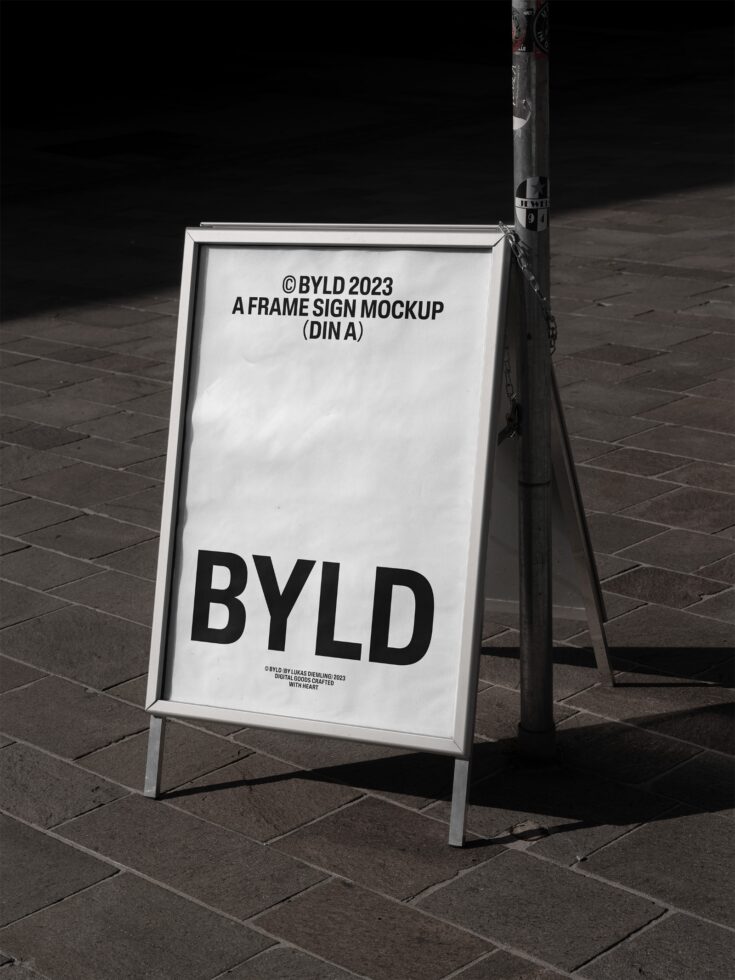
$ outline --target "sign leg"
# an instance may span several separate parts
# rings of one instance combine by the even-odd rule
[[[153,798],[157,798],[159,794],[163,755],[166,719],[159,717],[151,717],[150,723],[144,789],[144,795]]]
[[[552,367],[551,380],[552,402],[552,460],[562,507],[567,524],[570,544],[579,571],[578,582],[585,608],[598,671],[603,685],[614,686],[614,679],[608,658],[608,650],[604,628],[605,608],[575,469],[569,437],[565,424],[560,394]]]
[[[471,765],[471,757],[455,759],[451,808],[449,836],[449,846],[462,847],[464,843]]]

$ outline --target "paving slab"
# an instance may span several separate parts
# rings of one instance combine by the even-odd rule
[[[685,457],[652,452],[645,450],[629,448],[617,448],[603,455],[592,457],[593,461],[592,465],[608,470],[614,470],[638,476],[656,476],[665,473],[667,480],[677,482],[685,482],[675,478],[669,471],[678,472],[675,467],[682,467],[689,462]]]
[[[149,450],[149,454],[152,457],[137,463],[127,466],[126,469],[131,472],[162,481],[165,479],[166,461],[166,457],[154,455],[155,450]]]
[[[45,980],[41,975],[18,963],[13,961],[10,957],[5,957],[0,954],[0,966],[3,966],[3,980]]]
[[[19,447],[37,450],[45,450],[56,445],[75,440],[75,434],[67,430],[38,425],[4,415],[0,415],[0,439],[9,446]],[[3,490],[4,495],[13,492],[8,490]],[[23,495],[18,493],[15,499],[20,499]]]
[[[125,795],[125,791],[72,765],[24,744],[15,743],[0,751],[0,806],[10,814],[39,827],[48,828]]]
[[[581,463],[593,459],[599,458],[612,452],[615,448],[615,444],[576,436],[570,437],[570,444],[575,462]]]
[[[74,980],[128,980],[132,977],[161,980],[177,977],[193,980],[208,980],[267,947],[272,942],[257,932],[133,875],[123,873],[57,905],[51,906],[20,922],[0,931],[0,944],[13,955],[33,962],[36,968],[49,977],[69,977],[69,965],[73,964]],[[151,928],[155,923],[165,923],[165,929]]]
[[[286,732],[249,729],[233,737],[236,741],[312,772],[315,778],[326,779],[357,788],[371,791],[411,807],[422,808],[451,788],[452,771],[450,759],[427,753],[408,752],[383,746],[311,736],[299,736]]]
[[[96,575],[65,585],[58,586],[51,591],[53,595],[65,600],[81,604],[145,626],[150,626],[152,618],[154,594],[152,584],[137,577],[116,571],[99,571]]]
[[[161,363],[151,359],[118,352],[111,353],[107,351],[96,351],[99,356],[96,366],[105,371],[115,372],[121,374],[141,375],[145,377],[145,372]]]
[[[686,804],[691,808],[708,810],[726,817],[735,815],[735,761],[730,757],[712,752],[702,752],[690,761],[678,766],[654,781],[651,785],[651,790]]]
[[[59,394],[51,394],[47,397],[31,399],[15,405],[13,409],[13,416],[29,421],[54,426],[65,427],[74,425],[86,420],[96,419],[114,412],[114,408],[82,399],[65,396],[63,391]]]
[[[287,833],[359,798],[360,792],[354,789],[311,777],[309,773],[258,753],[254,753],[231,764],[191,781],[166,794],[167,801],[193,814],[262,842]]]
[[[123,411],[109,410],[115,414],[106,414],[104,418],[94,418],[89,421],[77,424],[73,427],[81,433],[119,442],[130,442],[137,437],[165,429],[165,420],[160,418],[132,411],[127,408]]]
[[[696,488],[681,488],[665,495],[639,503],[627,508],[626,514],[647,520],[651,520],[691,530],[712,533],[730,526],[735,508],[735,495],[722,493]]]
[[[104,856],[141,872],[215,908],[244,920],[324,879],[324,874],[272,849],[250,841],[243,836],[213,825],[161,803],[134,794],[79,817],[58,827],[56,833]]]
[[[108,687],[137,676],[147,667],[151,633],[143,626],[94,610],[66,603],[63,608],[6,629],[0,633],[0,644],[4,653],[37,667],[66,676],[97,688]]]
[[[419,900],[418,907],[500,943],[521,949],[555,966],[571,971],[662,913],[662,906],[590,878],[522,853],[506,850],[499,857]],[[572,931],[568,927],[571,920],[576,924]]]
[[[66,308],[63,315],[64,319],[68,319],[77,323],[88,324],[100,327],[125,327],[137,324],[148,323],[157,318],[154,313],[125,306],[115,306],[110,304],[94,305],[84,305]]]
[[[152,484],[150,480],[130,473],[109,469],[86,463],[72,463],[60,470],[16,481],[10,481],[13,488],[25,493],[45,499],[80,507],[86,507],[145,489]],[[59,459],[63,457],[51,457]]]
[[[53,448],[52,451],[73,461],[77,460],[112,468],[117,469],[148,459],[155,454],[153,450],[127,443],[117,442],[111,440],[89,436],[80,437],[80,433],[66,430],[73,438]]]
[[[106,566],[153,581],[156,577],[159,545],[158,537],[154,537],[137,545],[106,555],[97,561]]]
[[[249,754],[250,750],[246,747],[174,721],[167,722],[161,784],[162,791],[179,786],[202,774],[218,770]],[[146,764],[149,721],[150,716],[145,715],[145,731],[86,755],[79,761],[85,768],[131,788],[142,790]]]
[[[606,590],[675,608],[685,608],[699,602],[702,598],[722,592],[727,586],[723,583],[693,575],[647,566],[627,571],[605,582]],[[55,594],[65,594],[57,590]],[[701,611],[694,608],[694,612]]]
[[[78,385],[83,382],[87,382],[98,377],[100,372],[68,362],[62,362],[37,358],[32,360],[26,360],[14,366],[3,367],[0,371],[0,381],[11,383],[38,389],[42,391],[47,391]]]
[[[491,948],[489,943],[452,926],[345,881],[335,880],[318,887],[259,917],[255,923],[271,933],[372,980],[393,980],[398,975],[404,980],[436,980],[472,961]]]
[[[89,753],[100,747],[142,730],[149,723],[145,713],[111,698],[86,690],[82,687],[56,677],[44,677],[31,685],[5,693],[0,698],[0,715],[4,732],[62,756],[72,759]]]
[[[4,656],[0,656],[0,694],[33,682],[46,675],[42,672]]]
[[[0,450],[0,466],[3,482],[10,485],[34,476],[68,467],[72,463],[55,455],[16,445],[5,445]]]
[[[269,949],[217,978],[217,980],[349,980],[354,977],[354,973],[348,973],[336,966],[291,947],[277,946]]]
[[[4,580],[0,580],[0,629],[31,620],[35,617],[59,608],[66,604],[63,600]]]
[[[570,434],[591,439],[614,442],[637,433],[641,433],[661,424],[652,420],[631,418],[595,410],[575,407],[568,407],[565,411],[565,420]]]
[[[0,558],[0,576],[18,584],[32,586],[37,589],[45,590],[98,573],[98,569],[94,565],[39,548],[27,547],[23,550]]]
[[[732,888],[731,876],[735,852],[735,843],[731,823],[712,813],[696,813],[682,807],[638,828],[624,838],[613,842],[589,858],[586,864],[587,869],[605,879],[656,897],[662,901],[730,927],[735,923],[735,899]]]
[[[710,462],[703,462],[699,461],[684,465],[666,474],[667,480],[687,485],[722,492],[735,493],[735,466]]]
[[[101,557],[156,537],[153,531],[96,515],[86,514],[57,525],[26,534],[27,540],[31,543],[76,557],[93,559]]]
[[[597,715],[581,712],[560,724],[557,729],[557,743],[560,760],[570,766],[628,784],[642,784],[697,756],[702,751],[700,747],[669,738],[664,738],[636,727],[607,720]]]
[[[713,685],[704,684],[691,679],[681,679],[671,676],[635,673],[617,675],[615,688],[596,687],[569,698],[568,705],[610,718],[626,721],[654,732],[671,736],[703,747],[732,753],[734,746],[731,725],[735,707],[731,692]]]
[[[661,357],[662,348],[628,347],[623,344],[602,344],[598,347],[589,347],[584,350],[576,351],[572,356],[583,360],[600,361],[604,363],[625,365],[632,364],[638,364],[642,361],[649,361],[655,357]],[[620,377],[616,380],[622,381],[624,379]]]
[[[551,968],[545,967],[502,950],[497,950],[480,961],[457,974],[457,980],[556,980],[564,975]]]
[[[117,405],[142,396],[153,394],[161,390],[165,386],[154,381],[143,379],[130,375],[103,374],[98,369],[96,378],[92,380],[86,380],[76,385],[67,393],[76,396],[110,405]],[[94,366],[99,369],[99,362]]]
[[[588,515],[588,526],[594,550],[612,554],[632,545],[657,535],[666,530],[666,527],[660,524],[632,519],[626,516],[593,513]]]
[[[678,529],[668,530],[623,549],[620,553],[620,557],[656,566],[684,572],[693,572],[701,569],[704,576],[717,579],[716,575],[707,576],[703,568],[718,560],[735,553],[735,542],[702,533]]]
[[[672,806],[671,802],[642,791],[563,766],[541,767],[521,763],[484,781],[472,789],[468,811],[468,827],[472,832],[504,844],[527,843],[534,851],[565,865],[573,865],[600,847]],[[449,801],[442,801],[427,810],[427,814],[449,821],[450,807]]]
[[[656,417],[648,411],[672,402],[676,396],[642,388],[631,388],[625,391],[624,398],[618,386],[597,381],[583,380],[566,386],[562,393],[562,400],[565,405],[577,406],[610,413],[616,415],[629,416],[647,414],[648,417]]]
[[[702,616],[710,617],[728,623],[735,624],[735,589],[730,588],[718,593],[716,596],[704,596],[701,601],[690,607],[692,612]]]
[[[622,441],[625,445],[647,450],[684,456],[695,459],[726,463],[735,461],[735,437],[721,432],[709,432],[705,430],[681,425],[665,425],[659,424],[644,431],[623,437]]]
[[[663,917],[649,928],[625,941],[583,968],[579,975],[594,980],[637,980],[641,977],[651,980],[689,980],[693,977],[705,976],[710,980],[725,980],[732,975],[732,964],[735,960],[735,936],[730,931],[683,914],[675,914]]]
[[[132,443],[148,447],[154,450],[158,453],[166,453],[168,446],[168,428],[162,428],[133,438]]]
[[[0,507],[13,502],[16,502],[23,498],[23,495],[11,490],[0,487]]]
[[[594,556],[600,582],[604,582],[608,579],[632,568],[636,567],[637,563],[633,559],[628,559],[618,556],[612,556],[597,552]]]
[[[553,650],[554,661],[553,672],[553,687],[555,699],[560,700],[597,683],[599,678],[592,650],[556,645]],[[480,660],[479,675],[481,679],[502,687],[509,687],[517,690],[520,686],[520,666],[518,636],[514,630],[512,636],[504,635],[483,645],[483,651]],[[578,632],[583,624],[577,621],[573,626],[574,632]]]
[[[4,926],[104,879],[116,872],[113,867],[44,834],[15,819],[0,815],[0,830],[3,842],[3,886],[0,898],[0,925]],[[3,948],[10,949],[4,941]]]
[[[120,497],[113,501],[99,505],[99,511],[115,519],[129,522],[158,532],[161,522],[163,485],[159,482],[144,491]],[[148,483],[153,482],[146,477]]]
[[[18,541],[8,537],[0,536],[0,557],[23,549],[26,546],[24,542]]]
[[[701,574],[709,578],[726,582],[731,584],[735,584],[735,553],[707,565],[703,566],[700,570]]]
[[[696,674],[722,660],[732,651],[733,630],[731,625],[695,615],[685,610],[677,610],[658,605],[650,604],[638,608],[606,624],[607,641],[621,656],[666,672],[688,676]],[[573,640],[576,645],[590,646],[589,634],[582,633]]]
[[[606,513],[615,513],[636,504],[656,498],[676,489],[676,485],[661,480],[635,476],[625,473],[597,468],[583,463],[577,470],[580,487],[585,507]]]
[[[489,687],[477,695],[475,731],[485,737],[492,739],[516,739],[520,713],[520,696],[519,692],[499,687]],[[554,718],[557,723],[574,713],[576,709],[554,704]]]
[[[383,800],[365,798],[300,829],[279,840],[276,845],[278,849],[370,889],[404,900],[409,899],[430,887],[453,877],[461,871],[494,858],[501,848],[451,848],[447,846],[447,826]]]
[[[25,534],[71,520],[80,514],[80,510],[43,500],[26,497],[26,498],[4,506],[0,515],[3,530],[6,535],[21,536]]]

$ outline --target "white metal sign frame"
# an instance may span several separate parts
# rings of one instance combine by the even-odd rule
[[[490,502],[491,474],[497,422],[508,272],[508,250],[502,233],[496,227],[460,227],[327,225],[218,225],[186,230],[168,453],[146,707],[160,726],[164,717],[194,718],[342,738],[434,752],[461,758],[469,756],[473,737],[477,674],[484,602],[483,577]],[[182,468],[187,448],[187,406],[190,393],[190,359],[197,318],[197,291],[201,257],[211,245],[244,248],[275,246],[291,249],[385,249],[459,254],[465,252],[493,254],[487,282],[476,286],[487,291],[483,368],[477,412],[478,423],[472,482],[469,550],[461,624],[461,641],[456,652],[459,668],[455,694],[454,730],[450,738],[416,731],[395,731],[345,723],[173,700],[163,695],[167,661],[176,655],[168,639],[173,586],[172,575],[181,501]],[[161,767],[159,745],[153,769]],[[158,777],[151,769],[149,757],[149,775],[157,785]]]

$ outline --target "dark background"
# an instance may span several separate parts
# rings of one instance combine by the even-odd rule
[[[5,311],[11,316],[52,309],[59,304],[173,287],[178,276],[182,229],[203,220],[278,221],[493,222],[511,219],[510,0],[483,2],[36,2],[8,0],[3,5],[3,139]],[[732,3],[649,2],[552,0],[552,202],[557,212],[673,192],[732,179]]]

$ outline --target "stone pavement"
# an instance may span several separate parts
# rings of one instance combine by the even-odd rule
[[[161,801],[141,796],[148,720],[143,705],[177,310],[176,272],[183,220],[241,216],[185,196],[192,174],[173,172],[162,186],[133,173],[135,190],[87,184],[97,165],[108,180],[132,164],[113,156],[44,172],[46,197],[21,201],[26,230],[9,262],[9,309],[0,340],[2,399],[0,528],[0,800],[4,869],[0,918],[0,977],[60,980],[317,980],[362,977],[372,980],[548,980],[561,976],[590,980],[728,980],[734,959],[732,648],[735,631],[735,373],[732,189],[686,181],[660,194],[615,196],[554,214],[553,301],[560,329],[556,363],[607,606],[617,687],[599,686],[586,631],[568,620],[554,624],[559,764],[535,769],[513,753],[518,711],[518,636],[511,624],[487,622],[483,645],[469,845],[460,851],[446,846],[451,761],[430,755],[223,725],[175,722],[168,727]],[[393,152],[417,183],[379,176],[352,218],[380,221],[395,195],[428,196],[432,177],[413,164],[439,145],[391,132],[370,161]],[[278,163],[262,177],[268,198],[299,219],[297,196],[335,182],[348,147],[312,158],[295,183]],[[243,172],[228,160],[217,162],[217,201],[235,193]],[[20,171],[38,180],[40,154],[24,144]],[[469,201],[482,181],[476,175],[460,193]],[[356,192],[344,175],[343,200]]]
[[[526,766],[512,752],[518,709],[517,632],[499,623],[486,623],[469,846],[459,851],[446,846],[450,761],[439,757],[221,725],[173,722],[166,747],[162,801],[141,797],[148,718],[142,710],[160,509],[177,301],[175,287],[110,303],[82,304],[6,321],[2,342],[2,668],[0,778],[5,861],[0,947],[15,966],[0,970],[28,977],[325,978],[592,978],[730,976],[735,945],[732,873],[732,714],[730,649],[735,628],[735,362],[730,219],[721,213],[722,188],[561,215],[554,225],[554,303],[560,326],[556,363],[608,606],[618,687],[600,687],[581,624],[559,621],[555,627],[559,765],[545,770]]]

